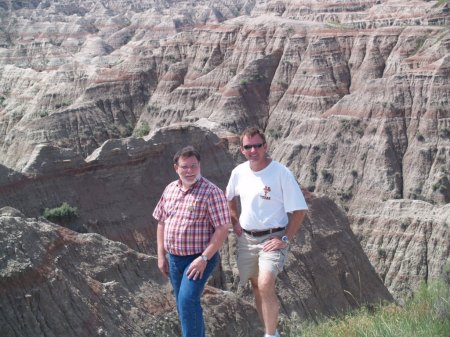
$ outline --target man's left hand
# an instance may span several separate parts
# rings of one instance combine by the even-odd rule
[[[265,242],[263,249],[265,252],[277,250],[285,248],[288,246],[288,243],[283,242],[279,237],[276,236],[269,239],[269,240]]]
[[[191,279],[195,280],[200,279],[203,277],[203,273],[206,267],[208,262],[203,260],[200,255],[199,257],[192,261],[187,270],[187,275],[189,279]]]

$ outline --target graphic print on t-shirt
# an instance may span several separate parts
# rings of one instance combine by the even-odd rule
[[[265,186],[263,189],[263,193],[265,194],[259,196],[261,197],[261,198],[266,200],[270,200],[272,198],[269,196],[269,192],[271,192],[271,188],[269,186]]]

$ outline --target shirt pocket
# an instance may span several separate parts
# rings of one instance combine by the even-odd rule
[[[207,203],[199,199],[194,199],[196,200],[191,201],[187,207],[187,219],[190,221],[200,221],[204,219],[205,219],[207,212]]]

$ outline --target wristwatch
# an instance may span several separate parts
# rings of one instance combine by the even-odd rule
[[[206,255],[201,255],[202,260],[206,262],[208,262],[208,256]]]
[[[282,236],[281,240],[285,243],[289,245],[289,243],[290,243],[288,238],[285,234],[284,236]]]

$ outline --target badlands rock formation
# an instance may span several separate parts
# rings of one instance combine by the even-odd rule
[[[125,334],[132,336],[178,336],[180,331],[169,286],[159,273],[155,259],[155,222],[150,216],[167,181],[174,178],[171,168],[170,155],[185,142],[196,145],[202,153],[203,173],[222,186],[233,167],[225,142],[206,129],[186,125],[162,129],[145,139],[110,140],[86,160],[53,147],[42,146],[37,149],[24,175],[7,184],[3,182],[0,205],[15,204],[27,210],[33,218],[27,218],[17,210],[4,207],[0,219],[0,246],[5,248],[0,260],[1,328],[7,335],[39,336],[49,334],[64,336],[95,335],[119,336]],[[320,315],[331,315],[368,303],[393,299],[373,268],[352,231],[345,213],[331,199],[310,197],[310,212],[302,230],[295,238],[285,271],[280,276],[278,285],[283,315],[288,319],[313,319]],[[205,308],[208,330],[211,336],[262,335],[249,288],[240,286],[235,259],[235,237],[231,233],[222,250],[222,264],[216,271],[205,294]],[[43,205],[58,205],[63,199],[79,209],[79,217],[67,226],[82,232],[94,232],[102,234],[82,234],[46,221],[40,216]],[[58,191],[65,195],[56,195],[44,191]]]
[[[180,330],[174,302],[166,282],[158,271],[156,258],[136,252],[123,244],[109,240],[97,234],[80,234],[46,221],[27,218],[17,210],[7,207],[0,209],[0,243],[3,249],[0,261],[0,330],[2,336],[136,336],[154,337],[161,336],[180,336]],[[251,305],[234,294],[209,287],[205,292],[204,300],[208,322],[208,335],[221,337],[237,335],[258,336],[257,313]]]
[[[71,229],[98,233],[110,239],[124,242],[131,248],[144,253],[155,253],[154,230],[152,212],[166,185],[176,178],[172,163],[172,158],[176,151],[187,143],[195,144],[203,156],[202,163],[202,173],[212,181],[224,188],[233,166],[233,161],[222,140],[212,133],[197,127],[187,125],[183,127],[169,127],[156,132],[147,140],[131,138],[107,141],[86,159],[72,151],[45,145],[37,146],[31,156],[22,175],[10,177],[11,182],[2,184],[0,191],[0,206],[13,205],[30,217],[37,217],[43,214],[44,209],[57,207],[65,202],[79,209],[79,217],[68,225]]]
[[[380,277],[397,299],[410,294],[420,281],[439,277],[450,256],[450,103],[450,59],[449,2],[392,0],[352,1],[240,0],[218,1],[123,1],[37,0],[28,2],[0,0],[0,206],[12,206],[31,218],[41,215],[44,209],[58,206],[65,201],[79,208],[80,218],[67,226],[78,231],[95,232],[146,254],[155,252],[150,240],[155,227],[149,226],[150,211],[165,184],[174,178],[169,160],[176,148],[188,142],[197,143],[205,154],[203,173],[224,188],[232,167],[242,159],[237,150],[237,134],[248,125],[257,125],[268,133],[272,156],[290,167],[303,186],[318,195],[326,195],[348,212],[350,225]],[[233,288],[235,279],[215,277],[216,286]],[[316,198],[334,210],[333,216],[347,221],[332,202]],[[224,263],[223,274],[234,275],[233,268]],[[302,312],[298,303],[288,306]]]

